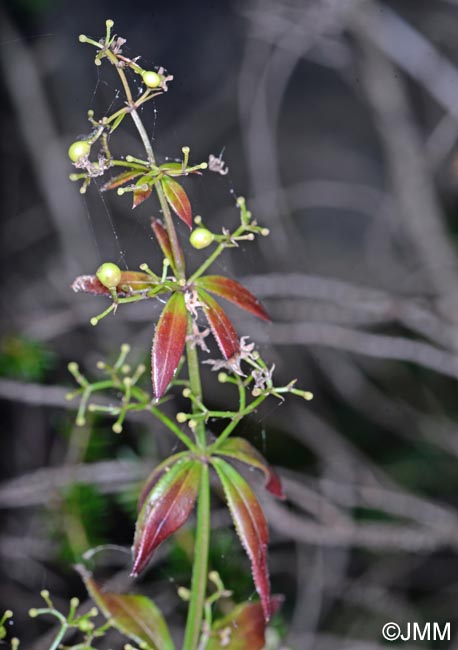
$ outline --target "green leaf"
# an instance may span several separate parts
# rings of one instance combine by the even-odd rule
[[[256,468],[263,472],[265,479],[265,488],[280,500],[285,498],[282,488],[280,478],[267,462],[260,452],[256,449],[245,439],[238,437],[231,437],[224,441],[222,445],[215,450],[215,453],[221,455],[232,458]]]
[[[152,487],[144,501],[137,521],[133,548],[134,560],[132,575],[138,575],[147,565],[157,547],[166,539],[186,522],[194,506],[199,489],[202,466],[201,461],[186,457],[177,461],[166,471],[161,474],[157,481],[153,481]]]
[[[190,201],[185,191],[180,184],[168,176],[165,176],[160,180],[168,203],[180,219],[191,229],[192,227],[192,213]]]
[[[267,622],[270,618],[272,613],[272,605],[270,597],[270,588],[267,561],[267,546],[269,538],[267,523],[261,507],[254,493],[248,484],[236,470],[224,460],[213,457],[211,461],[221,481],[234,524],[242,544],[250,560],[254,582],[261,601],[264,617]]]
[[[117,630],[146,650],[174,650],[174,646],[166,623],[159,609],[150,599],[142,595],[120,594],[105,592],[100,588],[86,569],[80,565],[76,567],[83,579],[90,595],[105,616]]]
[[[116,293],[118,297],[128,296],[135,292],[144,291],[157,287],[158,283],[151,276],[146,273],[133,271],[122,271],[120,281],[116,289]],[[70,287],[76,292],[81,292],[90,293],[96,295],[102,295],[111,296],[110,290],[101,283],[96,275],[83,275],[76,278]]]
[[[140,511],[145,501],[153,488],[161,477],[170,470],[171,466],[176,463],[180,459],[188,455],[188,452],[179,452],[169,457],[155,467],[146,480],[140,494],[138,501],[138,511]]]
[[[176,269],[176,261],[174,257],[170,240],[168,233],[166,229],[161,221],[157,219],[153,219],[151,223],[152,228],[164,256],[169,262],[172,268],[172,269]],[[182,265],[184,264],[184,260],[183,255],[181,248],[178,243],[179,253],[179,257]]]
[[[128,170],[114,177],[108,181],[101,187],[101,191],[103,192],[117,188],[136,178],[142,174],[142,172],[135,170]]]

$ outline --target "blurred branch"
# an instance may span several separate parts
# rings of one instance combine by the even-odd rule
[[[388,6],[374,2],[365,4],[360,12],[354,16],[359,32],[369,39],[390,59],[398,66],[424,87],[448,113],[458,119],[458,69],[441,53],[433,46],[429,40]]]
[[[70,409],[75,408],[74,404],[65,399],[70,389],[62,387],[23,382],[15,380],[3,379],[0,379],[0,399],[4,399],[17,402],[20,402],[34,406],[39,406],[60,407]]]
[[[452,536],[449,531],[433,530],[414,525],[369,523],[358,523],[352,522],[345,526],[341,525],[328,526],[306,520],[302,517],[288,511],[285,507],[273,502],[264,503],[264,508],[268,515],[271,527],[276,530],[279,534],[287,532],[287,537],[305,543],[323,546],[350,546],[370,549],[376,551],[401,551],[415,553],[428,553],[443,548],[449,548],[458,549],[458,542],[456,531]]]
[[[385,15],[385,9],[380,12],[375,4],[355,15],[354,29],[363,51],[361,62],[362,81],[375,118],[385,152],[388,168],[399,207],[402,222],[420,256],[428,277],[441,298],[440,311],[455,320],[458,314],[458,267],[455,251],[449,240],[442,213],[426,161],[425,149],[415,126],[415,121],[410,112],[405,90],[396,70],[389,61],[372,42],[378,32],[376,17]],[[409,50],[429,71],[427,76],[437,80],[442,78],[438,70],[418,52],[418,46]],[[390,24],[390,45],[403,43],[402,36],[396,32],[396,23]],[[450,84],[450,77],[446,86],[458,92],[458,76],[453,68],[455,84]],[[458,107],[458,93],[450,103]],[[393,22],[396,14],[389,14]]]
[[[8,42],[8,56],[0,56],[0,65],[3,77],[16,113],[16,118],[32,162],[36,178],[39,184],[61,243],[61,263],[69,278],[77,273],[75,254],[78,251],[78,264],[89,266],[94,258],[92,251],[92,241],[76,190],[69,182],[67,171],[70,167],[52,118],[52,111],[45,93],[34,56],[14,27],[4,8],[0,10],[1,42]]]
[[[314,345],[327,346],[388,361],[392,360],[410,362],[450,377],[458,378],[458,356],[452,355],[429,344],[405,338],[378,334],[371,334],[355,329],[350,329],[327,323],[315,323],[301,322],[299,323],[277,323],[271,326],[268,331],[257,331],[257,338],[259,342],[283,345]],[[252,327],[247,323],[243,331],[251,331]]]
[[[122,492],[128,487],[135,485],[146,477],[152,466],[152,459],[148,463],[139,461],[125,461],[113,460],[94,463],[60,467],[56,468],[50,467],[43,468],[29,474],[15,478],[0,484],[0,508],[13,508],[37,506],[45,504],[56,494],[61,490],[74,483],[87,483],[97,485],[101,493],[108,494]]]

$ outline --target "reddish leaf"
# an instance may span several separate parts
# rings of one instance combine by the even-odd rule
[[[164,257],[168,259],[173,269],[176,267],[175,261],[169,237],[166,229],[161,221],[153,218],[152,223],[152,228],[155,235],[161,248]],[[180,247],[180,259],[183,264],[183,257],[182,252]]]
[[[183,293],[176,292],[171,296],[163,310],[155,331],[152,350],[152,377],[154,394],[158,400],[164,393],[173,377],[179,363],[186,339],[187,323],[187,312]]]
[[[265,646],[265,636],[266,624],[263,613],[262,605],[258,602],[243,603],[237,606],[225,617],[216,621],[212,628],[210,639],[205,650],[263,650]],[[272,598],[272,615],[276,612],[281,604],[283,598],[277,597]]]
[[[103,591],[92,578],[85,568],[81,566],[76,566],[84,581],[89,594],[105,616],[118,631],[146,650],[174,650],[174,645],[165,621],[160,611],[154,603],[147,597],[140,595],[108,593]]]
[[[192,227],[192,213],[190,201],[185,191],[180,184],[168,176],[164,176],[161,181],[164,193],[169,204],[180,219],[191,229]]]
[[[280,478],[258,450],[253,447],[247,440],[239,437],[230,437],[222,445],[215,450],[215,453],[228,457],[230,457],[247,464],[260,470],[264,473],[265,481],[265,488],[275,496],[280,499],[285,499],[281,483]]]
[[[148,199],[152,192],[151,186],[146,189],[138,189],[134,190],[133,195],[133,200],[132,209],[135,209],[137,207],[147,199]]]
[[[250,560],[254,582],[258,593],[260,597],[265,620],[270,620],[272,609],[267,561],[268,528],[264,514],[256,497],[248,484],[234,468],[226,462],[218,458],[213,458],[212,463],[221,481],[236,530],[243,546]]]
[[[261,304],[254,295],[239,283],[234,280],[221,276],[204,276],[196,280],[195,284],[215,294],[232,302],[241,308],[267,321],[271,320]]]
[[[114,177],[109,181],[102,186],[101,189],[102,192],[114,189],[136,178],[143,173],[135,169],[135,171],[129,170],[118,175]]]
[[[238,335],[222,307],[202,289],[198,289],[198,294],[199,298],[204,305],[205,315],[222,354],[225,359],[229,359],[235,356],[240,350]]]
[[[198,494],[202,464],[194,459],[184,458],[177,462],[155,482],[144,502],[137,520],[133,550],[134,556],[134,564],[130,575],[136,576],[144,569],[150,560],[155,549],[166,539],[186,522],[192,510]]]
[[[140,272],[130,271],[123,271],[121,274],[121,280],[117,287],[116,292],[119,297],[130,295],[132,292],[148,290],[158,285],[148,274]],[[71,286],[75,292],[84,292],[99,295],[104,295],[111,296],[109,289],[102,285],[96,276],[86,275],[77,277]]]
[[[137,506],[137,511],[140,511],[147,497],[157,482],[165,473],[169,471],[170,467],[181,458],[186,456],[188,452],[180,452],[169,457],[157,466],[151,473],[146,480],[140,494]]]

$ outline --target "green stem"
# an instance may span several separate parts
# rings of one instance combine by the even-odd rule
[[[183,650],[197,650],[202,627],[207,581],[210,529],[210,494],[209,467],[205,464],[202,471],[200,489],[198,500],[196,530],[196,534],[190,603],[189,604]]]
[[[201,479],[197,510],[196,533],[192,579],[191,584],[191,594],[187,618],[183,650],[197,650],[203,622],[207,579],[210,532],[210,494],[209,471],[208,465],[204,464]],[[202,401],[202,391],[198,358],[196,347],[188,340],[186,346],[190,389],[197,403]],[[206,437],[205,422],[197,420],[196,424],[195,433],[197,445],[201,451],[202,455],[206,455]],[[189,314],[188,321],[188,332],[192,332],[192,318]],[[193,401],[193,411],[198,412],[199,406]]]
[[[56,635],[51,645],[49,646],[49,650],[57,650],[59,647],[66,633],[69,628],[67,621],[63,615],[59,612],[55,610],[41,608],[36,610],[35,611],[35,616],[39,616],[49,614],[55,617],[59,620],[61,626]]]
[[[113,53],[109,52],[107,54],[117,70],[124,88],[128,105],[130,110],[130,114],[139,134],[151,165],[156,165],[156,160],[151,142],[141,119],[136,109],[136,104],[133,100],[129,85],[123,69],[119,67],[116,57]],[[184,263],[176,232],[169,207],[160,182],[155,185],[156,190],[163,214],[172,249],[173,255],[177,269],[178,279],[184,279],[185,275]]]
[[[266,399],[268,395],[262,394],[256,399],[252,402],[232,420],[232,421],[223,431],[217,439],[208,449],[208,453],[211,454],[215,452],[229,436],[232,432],[237,426],[241,419],[253,411]]]
[[[197,650],[203,619],[206,590],[210,531],[210,493],[209,470],[208,465],[204,463],[202,471],[197,510],[196,538],[190,601],[183,650]],[[177,271],[178,280],[185,280],[185,265],[173,220],[161,183],[157,182],[155,187],[164,218],[165,224],[168,234]],[[155,165],[156,161],[150,140],[138,113],[123,69],[118,66],[116,56],[108,51],[109,58],[116,67],[125,91],[127,102],[130,108],[130,113],[138,131],[151,165]],[[201,401],[202,392],[197,352],[189,340],[186,345],[190,388],[193,394]],[[205,424],[197,421],[195,431],[197,444],[202,455],[206,456],[206,439]],[[192,321],[189,315],[188,331],[192,331]],[[166,417],[162,414],[155,413],[163,422]],[[180,432],[180,440],[184,434],[179,430],[175,432],[176,436]],[[170,429],[174,430],[171,426],[170,420],[167,425]],[[152,412],[156,411],[155,407],[151,407]]]
[[[173,433],[190,449],[194,452],[198,452],[197,448],[191,441],[186,434],[184,434],[174,422],[164,414],[155,407],[151,406],[150,409],[152,414],[153,414]]]

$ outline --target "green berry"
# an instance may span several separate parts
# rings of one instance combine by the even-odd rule
[[[96,276],[103,286],[109,289],[115,289],[121,281],[121,270],[116,264],[107,262],[101,265],[97,271]]]
[[[208,247],[212,243],[214,239],[214,235],[210,231],[203,227],[199,227],[192,232],[190,236],[190,242],[193,247],[197,249],[202,249]]]
[[[161,83],[161,78],[159,74],[153,71],[144,70],[141,75],[144,83],[147,87],[152,88],[156,88],[160,87]]]
[[[76,162],[82,158],[88,156],[91,150],[91,146],[89,142],[85,140],[79,140],[81,141],[76,141],[72,143],[68,150],[68,156],[72,162]]]

